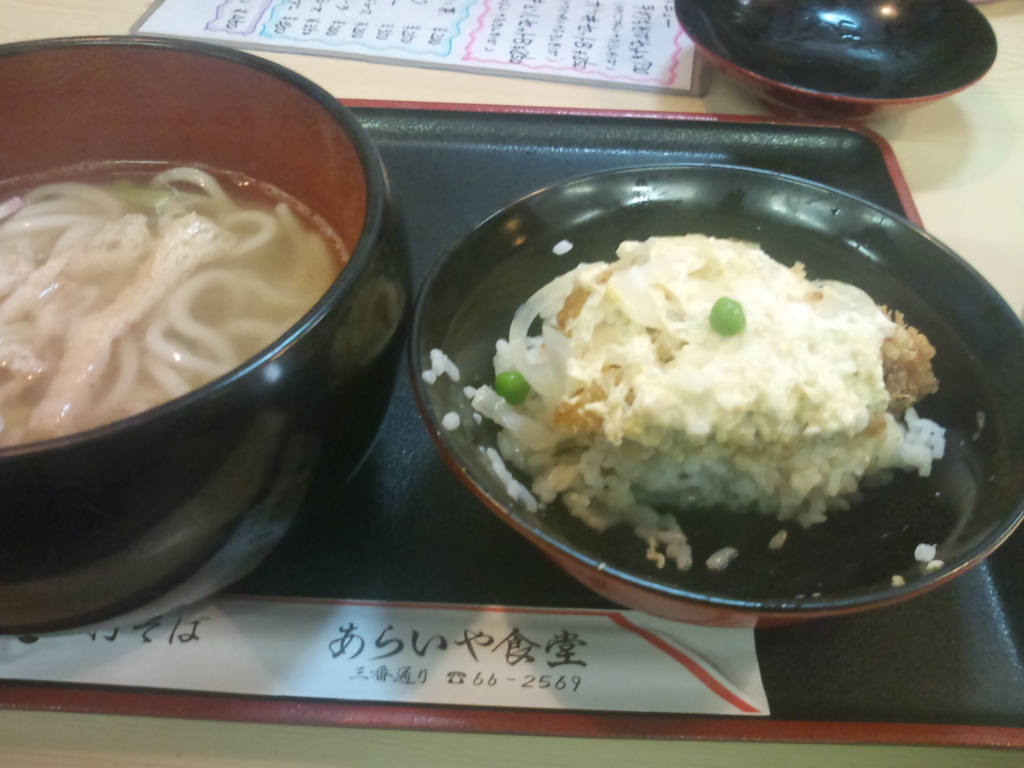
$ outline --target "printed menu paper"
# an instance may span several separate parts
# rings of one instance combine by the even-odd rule
[[[240,47],[326,55],[428,67],[448,68],[670,93],[698,93],[700,79],[693,44],[678,25],[673,0],[222,0],[161,0],[131,29],[134,33],[183,37]]]
[[[768,716],[769,711],[755,651],[753,630],[697,627],[663,620],[632,611],[561,610],[352,601],[294,600],[221,596],[204,603],[131,626],[79,634],[30,638],[0,637],[0,679],[267,696],[402,703],[606,711]]]

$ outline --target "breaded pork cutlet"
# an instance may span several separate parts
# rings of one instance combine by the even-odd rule
[[[927,395],[938,391],[938,381],[934,375],[931,361],[937,352],[924,334],[906,323],[901,312],[889,312],[883,308],[886,313],[896,324],[895,332],[884,340],[882,347],[883,371],[885,386],[890,395],[889,411],[897,418],[902,417],[906,410]]]

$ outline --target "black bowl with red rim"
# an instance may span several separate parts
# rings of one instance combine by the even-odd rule
[[[409,361],[418,408],[446,463],[483,504],[579,581],[616,603],[667,618],[705,625],[766,626],[873,609],[911,598],[962,575],[1009,537],[1024,515],[1024,403],[1018,393],[1024,374],[1024,326],[996,291],[963,260],[914,224],[878,206],[829,187],[777,173],[732,166],[701,164],[626,169],[597,173],[539,190],[491,215],[441,258],[422,286],[414,311]],[[558,500],[535,514],[509,492],[484,450],[496,446],[497,427],[487,419],[477,420],[463,387],[493,382],[495,341],[507,337],[515,310],[539,288],[583,261],[609,261],[622,240],[690,233],[754,241],[781,263],[803,262],[811,279],[839,279],[864,289],[877,303],[898,309],[934,343],[939,392],[924,398],[917,410],[946,428],[946,453],[927,477],[902,471],[886,486],[865,490],[863,500],[807,529],[758,512],[700,508],[672,509],[693,550],[694,567],[684,571],[646,559],[644,543],[624,524],[598,533],[570,514]],[[422,378],[438,348],[460,369],[458,382],[443,375],[431,384]],[[724,570],[714,571],[703,566],[709,556],[728,545],[740,552]],[[940,567],[930,568],[914,557],[918,543],[935,544]],[[768,544],[782,526],[789,530],[785,546],[775,551]],[[573,243],[567,254],[558,243]]]
[[[985,16],[967,0],[675,0],[677,18],[700,52],[729,78],[779,112],[834,119],[862,119],[917,107],[961,91],[979,80],[991,67],[998,51],[995,35]]]
[[[265,59],[221,46],[160,38],[84,37],[0,45],[0,200],[35,185],[26,180],[71,169],[113,163],[194,165],[241,174],[279,189],[316,212],[346,246],[347,260],[339,254],[337,276],[308,311],[262,351],[208,384],[136,415],[81,432],[0,449],[0,634],[52,633],[91,625],[126,626],[205,597],[245,575],[263,560],[298,521],[312,474],[326,472],[340,480],[350,476],[368,450],[387,409],[399,359],[400,333],[410,294],[407,257],[397,211],[381,159],[366,130],[349,110],[313,82]]]

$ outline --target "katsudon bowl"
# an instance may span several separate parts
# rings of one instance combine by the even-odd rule
[[[197,388],[136,414],[67,434],[4,445],[0,459],[0,633],[21,635],[69,630],[89,625],[126,626],[199,599],[245,575],[275,547],[300,516],[309,479],[319,472],[343,483],[367,452],[387,408],[399,354],[399,330],[409,302],[406,256],[384,168],[368,135],[347,108],[314,83],[262,58],[218,46],[163,39],[116,37],[47,40],[0,46],[0,188],[8,201],[38,183],[91,180],[104,169],[146,177],[172,165],[204,169],[241,196],[268,197],[272,211],[280,203],[326,237],[326,282],[264,346]],[[239,227],[251,245],[259,231]]]
[[[964,573],[1002,543],[1020,522],[1024,506],[1024,408],[1018,392],[1024,366],[1024,327],[1000,296],[964,261],[916,225],[876,205],[819,184],[771,172],[730,166],[695,165],[628,169],[598,173],[542,189],[493,214],[439,259],[422,288],[415,305],[410,355],[414,391],[424,421],[446,463],[486,507],[583,584],[619,604],[670,619],[717,626],[767,626],[888,606],[928,591]],[[625,524],[598,532],[570,513],[560,498],[534,511],[500,467],[528,489],[532,480],[511,461],[495,461],[498,427],[475,412],[465,388],[494,383],[495,341],[508,337],[515,311],[539,288],[585,261],[612,261],[620,241],[690,233],[755,242],[782,264],[804,263],[809,278],[839,280],[863,289],[875,303],[899,310],[935,346],[934,369],[940,388],[917,404],[918,414],[945,427],[946,451],[927,477],[899,470],[887,484],[861,488],[862,499],[809,527],[757,511],[662,504],[657,511],[672,513],[691,547],[693,565],[685,570],[647,557],[647,545]],[[738,552],[725,568],[712,569],[704,563],[728,546]],[[784,546],[771,546],[779,531],[787,531]]]

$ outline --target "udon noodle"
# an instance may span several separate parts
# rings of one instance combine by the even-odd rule
[[[226,374],[278,338],[319,299],[339,271],[339,261],[330,248],[339,246],[305,224],[285,201],[261,205],[235,202],[211,174],[195,168],[172,168],[141,184],[124,179],[105,185],[64,182],[43,185],[0,203],[0,445],[11,445],[74,433],[144,411]]]

